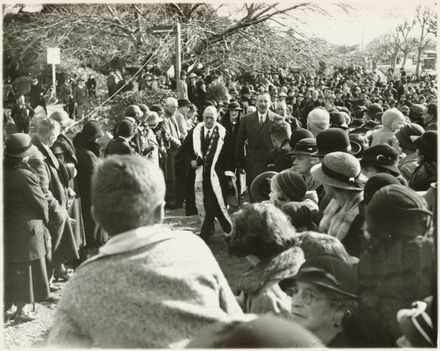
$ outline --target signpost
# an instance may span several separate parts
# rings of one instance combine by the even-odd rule
[[[175,78],[176,80],[180,79],[181,65],[181,26],[178,22],[174,25],[163,25],[155,26],[149,29],[150,34],[167,34],[173,31],[176,35],[176,53],[175,74]]]
[[[52,77],[53,95],[55,98],[56,94],[56,70],[55,66],[56,64],[60,64],[60,48],[47,48],[47,62],[48,64],[52,64]]]

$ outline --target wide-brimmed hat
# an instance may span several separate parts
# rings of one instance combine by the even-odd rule
[[[243,109],[241,108],[239,103],[237,102],[230,102],[227,106],[227,110],[230,111],[236,110],[237,111],[242,111]]]
[[[322,184],[326,184],[333,187],[347,190],[358,191],[362,191],[367,178],[361,174],[361,166],[358,160],[354,156],[344,152],[334,152],[325,156],[321,164],[318,164],[312,167],[311,171],[312,177],[319,181]]]
[[[393,175],[397,176],[401,173],[398,167],[399,154],[397,150],[393,147],[387,144],[379,144],[371,147],[364,151],[362,158],[360,162],[362,167],[370,165],[378,168],[383,170],[387,170],[392,171]]]
[[[259,202],[269,200],[269,195],[271,191],[270,185],[272,177],[273,177],[279,173],[272,171],[266,171],[257,176],[252,182],[250,188],[250,194],[252,198],[255,202]]]
[[[348,153],[354,155],[359,153],[362,147],[357,143],[353,141],[350,141],[347,132],[339,128],[330,128],[321,132],[316,136],[317,150],[313,155],[315,156],[322,157],[332,152],[340,151]]]
[[[31,137],[27,134],[21,133],[14,133],[9,136],[6,140],[5,145],[5,155],[16,158],[22,158],[33,155],[37,153],[38,149],[33,145]]]
[[[71,126],[75,123],[74,120],[71,119],[66,111],[53,111],[48,117],[56,121],[60,124],[61,128],[67,128]]]
[[[310,155],[317,151],[316,139],[314,138],[305,138],[300,140],[295,144],[295,145],[294,149],[292,151],[288,152],[288,155]]]
[[[332,255],[319,255],[308,259],[303,263],[298,272],[293,278],[284,279],[280,283],[280,287],[284,290],[290,285],[295,283],[297,281],[304,281],[332,291],[344,296],[354,299],[359,299],[359,282],[357,277],[350,264],[339,258]]]

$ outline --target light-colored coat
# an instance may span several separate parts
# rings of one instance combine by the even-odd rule
[[[49,345],[69,347],[75,346],[107,348],[157,348],[182,347],[201,330],[212,323],[242,316],[242,312],[218,264],[210,250],[200,238],[190,232],[184,231],[174,231],[164,226],[156,226],[144,227],[112,237],[100,250],[100,254],[81,266],[65,287],[49,337]]]

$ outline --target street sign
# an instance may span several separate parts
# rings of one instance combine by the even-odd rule
[[[167,33],[175,31],[174,29],[174,25],[158,25],[160,26],[156,26],[152,27],[149,29],[150,33],[154,34],[158,34]]]
[[[50,64],[60,64],[60,48],[47,48],[47,63]]]

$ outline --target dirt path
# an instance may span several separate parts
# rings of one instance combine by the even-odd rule
[[[44,347],[46,338],[54,317],[56,309],[56,304],[52,303],[46,303],[42,304],[36,304],[37,319],[31,322],[15,325],[12,321],[4,324],[3,334],[4,348],[9,349],[13,349],[35,347]],[[248,267],[248,262],[244,259],[237,259],[228,255],[226,246],[219,229],[216,233],[210,240],[209,247],[211,248],[232,288],[234,292],[239,278]],[[171,227],[198,232],[199,226],[198,221],[196,216],[186,217],[182,214],[184,210],[180,209],[175,211],[170,211],[166,216],[165,223],[171,226]],[[62,291],[54,293],[58,298]],[[63,288],[65,283],[58,284]]]

